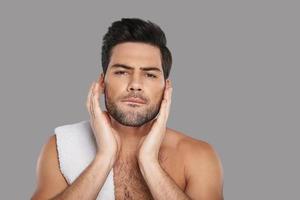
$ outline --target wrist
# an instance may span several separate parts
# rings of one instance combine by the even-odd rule
[[[139,164],[144,165],[144,164],[147,165],[152,164],[156,164],[158,163],[158,159],[154,156],[148,156],[150,155],[146,156],[142,156],[142,155],[138,157],[138,160]]]
[[[149,177],[149,172],[151,175],[151,172],[156,172],[154,171],[160,167],[160,166],[159,162],[157,160],[153,159],[143,158],[145,159],[139,159],[138,163],[139,165],[140,170],[144,178],[146,178],[147,177],[147,173],[148,171],[148,175]]]
[[[108,167],[112,167],[113,166],[115,161],[114,156],[113,156],[109,154],[102,154],[98,153],[95,155],[94,162],[99,163],[101,164],[99,165],[105,165],[103,164],[110,166]]]

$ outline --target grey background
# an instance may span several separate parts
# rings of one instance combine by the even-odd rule
[[[161,26],[165,32],[174,60],[171,76],[174,88],[171,112],[168,125],[193,137],[204,140],[212,144],[221,157],[224,171],[224,197],[229,200],[252,199],[296,199],[299,195],[299,124],[300,120],[299,111],[299,80],[300,52],[299,3],[295,1],[220,1],[198,2],[150,1],[146,2],[136,1],[106,3],[98,1],[31,1],[1,1],[0,8],[1,37],[0,42],[1,136],[1,180],[1,199],[29,199],[35,188],[35,172],[37,159],[42,146],[53,133],[55,127],[88,119],[85,103],[89,85],[101,72],[100,58],[102,36],[113,21],[125,17],[138,17],[151,20]]]

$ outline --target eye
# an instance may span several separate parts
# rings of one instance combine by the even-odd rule
[[[117,71],[113,73],[116,74],[121,75],[127,72],[123,71]]]
[[[147,76],[153,78],[158,78],[153,74],[147,73]]]

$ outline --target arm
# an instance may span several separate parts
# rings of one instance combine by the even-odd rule
[[[162,168],[159,163],[158,156],[161,144],[162,143],[166,133],[166,125],[170,109],[172,92],[171,81],[167,79],[166,86],[164,92],[164,98],[161,104],[160,110],[157,118],[152,125],[151,129],[147,135],[140,142],[139,146],[138,161],[141,172],[147,184],[154,199],[159,200],[165,200],[169,199],[176,200],[186,200],[190,199],[176,184],[168,175]]]
[[[142,158],[139,162],[140,169],[143,176],[151,192],[151,193],[155,200],[165,200],[169,199],[176,200],[191,200],[176,184],[161,167],[158,161],[150,160],[142,160]]]
[[[155,200],[173,199],[178,200],[188,199],[193,200],[223,200],[223,172],[220,160],[212,146],[204,142],[193,142],[193,144],[189,143],[182,144],[180,148],[183,153],[184,151],[185,175],[187,178],[187,185],[184,193],[164,171],[156,160],[145,160],[140,159],[139,163],[142,174]]]
[[[83,199],[83,197],[86,199],[96,199],[96,198],[104,183],[112,167],[109,157],[97,156],[91,163],[69,187],[66,181],[60,171],[59,166],[56,148],[56,138],[54,134],[49,140],[43,147],[40,154],[37,165],[37,187],[35,192],[31,198],[31,200],[49,199],[57,200],[62,199],[66,200],[71,199]]]

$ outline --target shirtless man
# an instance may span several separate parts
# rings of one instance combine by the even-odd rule
[[[223,200],[223,172],[221,162],[217,153],[207,142],[192,138],[178,131],[166,127],[171,104],[172,86],[171,82],[168,78],[172,60],[171,54],[167,48],[164,34],[160,28],[152,23],[137,19],[123,19],[114,23],[104,38],[102,57],[103,73],[101,73],[97,81],[92,84],[89,91],[86,104],[90,117],[90,124],[98,147],[94,158],[88,166],[72,184],[68,184],[60,170],[56,146],[56,138],[53,134],[41,150],[37,165],[37,187],[31,199],[35,200],[50,199],[96,199],[111,169],[114,171],[115,199],[132,199],[181,200],[185,199],[204,200]],[[101,94],[104,94],[107,111],[101,111],[99,100]]]

